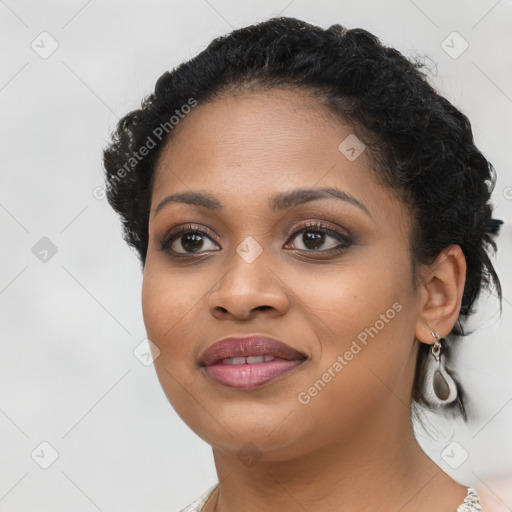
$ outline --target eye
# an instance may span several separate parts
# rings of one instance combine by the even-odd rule
[[[161,249],[176,254],[184,255],[211,250],[217,250],[218,245],[213,242],[212,238],[206,232],[196,228],[194,225],[189,224],[171,231],[160,243]]]
[[[298,239],[298,246],[290,248],[305,252],[318,252],[327,253],[333,251],[340,251],[346,249],[353,243],[349,236],[329,227],[323,223],[316,221],[310,221],[292,234],[284,248],[289,248],[291,241]],[[219,250],[219,246],[214,241],[214,236],[192,224],[188,224],[172,230],[159,242],[162,251],[171,253],[173,255],[180,255],[184,256],[207,251],[214,251]]]
[[[298,238],[299,247],[291,247],[299,250],[309,252],[328,252],[333,250],[337,251],[345,249],[353,244],[349,236],[328,227],[322,223],[313,221],[308,223],[298,230],[293,233],[291,240]],[[287,246],[291,243],[288,241]],[[303,235],[300,237],[297,235]]]

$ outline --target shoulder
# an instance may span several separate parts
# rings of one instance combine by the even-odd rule
[[[195,500],[184,508],[183,508],[178,512],[201,512],[202,508],[208,499],[218,486],[218,482],[208,489]]]

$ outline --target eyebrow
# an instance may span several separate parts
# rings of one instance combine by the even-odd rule
[[[274,210],[282,210],[287,209],[304,204],[311,201],[328,198],[336,198],[356,206],[365,212],[369,217],[373,219],[373,217],[368,210],[365,205],[349,194],[339,189],[332,187],[309,189],[305,188],[279,193],[272,196],[269,201],[270,207]],[[210,210],[222,210],[224,207],[220,201],[212,195],[207,193],[191,192],[184,192],[169,195],[162,200],[155,209],[155,215],[166,206],[173,203],[183,203],[203,207]]]

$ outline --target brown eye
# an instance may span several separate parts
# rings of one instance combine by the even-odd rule
[[[184,226],[171,232],[161,243],[162,250],[183,255],[212,250],[217,250],[218,246],[213,241],[211,237],[203,231],[189,227],[191,226]]]
[[[297,246],[291,248],[298,250],[312,252],[319,251],[317,252],[342,249],[352,245],[351,240],[345,235],[327,227],[320,223],[311,223],[295,232],[289,240],[291,241],[297,239]],[[288,247],[291,242],[287,242]]]

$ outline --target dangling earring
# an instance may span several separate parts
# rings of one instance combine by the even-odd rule
[[[425,376],[425,396],[432,405],[441,406],[447,405],[453,402],[457,399],[457,388],[455,382],[446,369],[441,359],[441,347],[442,349],[441,339],[435,331],[430,331],[435,339],[435,343],[432,346],[431,350],[433,357],[428,361]]]

